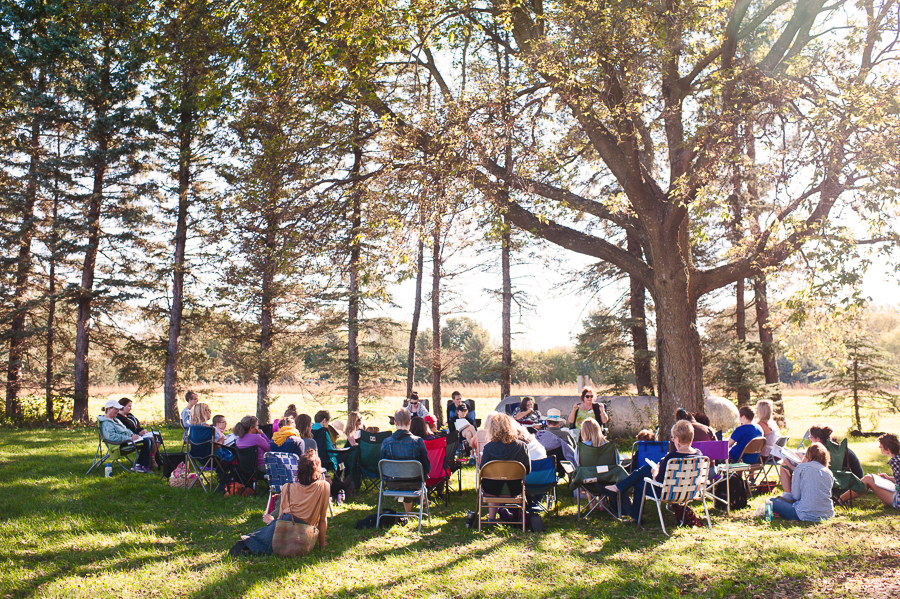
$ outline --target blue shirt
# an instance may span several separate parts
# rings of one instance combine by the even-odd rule
[[[740,460],[742,452],[746,446],[751,440],[765,436],[761,427],[757,424],[753,423],[739,425],[731,435],[731,439],[736,442],[729,451],[729,459],[733,462]],[[759,453],[747,454],[742,458],[744,463],[752,464],[758,461]]]

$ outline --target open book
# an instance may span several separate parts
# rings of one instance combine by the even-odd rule
[[[645,458],[645,462],[653,469],[659,468],[658,467],[658,462],[653,461],[648,458]]]
[[[875,485],[883,489],[893,491],[896,489],[895,483],[878,475],[873,475],[873,481]]]
[[[781,447],[777,445],[773,445],[771,452],[771,455],[777,458],[783,459],[788,461],[795,465],[800,464],[803,460],[803,456],[798,452],[785,447]]]

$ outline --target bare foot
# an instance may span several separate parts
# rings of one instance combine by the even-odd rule
[[[605,487],[605,489],[611,492],[617,493],[620,491],[614,483],[613,485],[609,485]]]

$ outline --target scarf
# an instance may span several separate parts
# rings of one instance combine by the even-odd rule
[[[299,437],[299,433],[296,428],[292,427],[280,427],[273,435],[272,439],[276,445],[280,446],[289,438],[294,436]]]

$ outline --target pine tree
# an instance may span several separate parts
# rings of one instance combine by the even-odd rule
[[[128,288],[140,283],[137,273],[146,278],[143,266],[128,249],[145,242],[140,230],[146,225],[146,212],[139,199],[146,191],[147,184],[136,178],[145,167],[141,157],[148,149],[147,123],[142,108],[135,102],[149,56],[147,44],[151,4],[143,0],[88,0],[78,5],[77,22],[82,36],[75,57],[78,76],[72,79],[72,100],[80,105],[77,120],[83,151],[80,157],[85,176],[91,180],[91,188],[85,193],[80,233],[83,256],[80,284],[76,294],[77,313],[74,376],[74,421],[88,420],[89,376],[89,352],[92,321],[100,299],[109,302],[128,299]],[[100,264],[101,250],[112,258],[112,262]]]
[[[855,333],[844,341],[846,356],[843,360],[831,362],[827,367],[817,373],[827,376],[815,385],[825,388],[820,405],[826,408],[846,405],[848,402],[852,407],[852,417],[858,431],[862,431],[861,410],[866,409],[876,414],[880,411],[900,411],[900,396],[886,391],[886,388],[895,387],[900,379],[900,375],[884,353]]]

